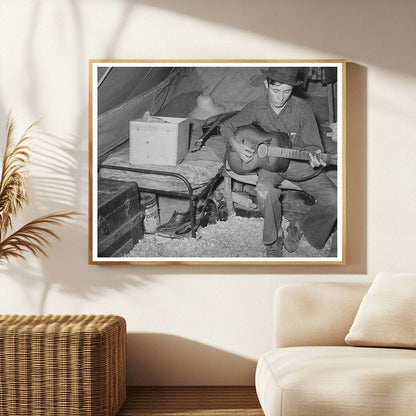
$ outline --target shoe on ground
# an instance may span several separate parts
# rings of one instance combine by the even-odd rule
[[[287,227],[287,231],[286,235],[284,239],[284,246],[287,251],[291,253],[295,252],[298,247],[301,237],[301,232],[296,222],[290,222],[289,226]]]
[[[167,232],[176,230],[178,227],[190,221],[190,213],[189,211],[182,213],[175,210],[172,215],[168,222],[165,223],[159,226],[157,230],[159,232]]]
[[[283,249],[283,240],[280,236],[275,242],[269,245],[266,245],[266,257],[283,257],[282,253]]]

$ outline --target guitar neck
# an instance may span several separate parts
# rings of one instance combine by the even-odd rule
[[[285,148],[273,146],[268,146],[267,152],[268,156],[275,157],[291,159],[295,160],[299,160],[310,161],[310,151],[303,151],[289,148]],[[337,165],[337,155],[333,154],[319,153],[318,157],[328,164]]]

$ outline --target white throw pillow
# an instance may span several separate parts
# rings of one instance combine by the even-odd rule
[[[416,273],[380,273],[376,277],[362,301],[350,330],[345,339],[347,344],[357,346],[390,347],[416,348]]]

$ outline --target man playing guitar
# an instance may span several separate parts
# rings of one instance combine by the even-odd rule
[[[243,162],[248,163],[253,159],[254,149],[238,139],[238,128],[255,123],[266,131],[286,132],[290,135],[292,147],[296,149],[311,149],[309,163],[291,159],[285,172],[275,172],[261,168],[257,170],[258,179],[256,190],[259,207],[264,216],[263,242],[266,246],[266,256],[271,257],[282,257],[283,246],[290,252],[295,252],[302,232],[310,245],[319,250],[324,247],[334,227],[337,217],[337,189],[335,184],[318,168],[326,164],[318,155],[323,149],[322,143],[315,117],[309,104],[304,100],[293,95],[293,88],[303,83],[297,79],[298,69],[294,67],[271,67],[267,71],[262,70],[265,80],[266,95],[248,104],[238,113],[221,124],[221,135],[228,140],[230,148]],[[280,199],[281,191],[276,187],[285,179],[289,179],[317,201],[299,223],[291,223],[288,228],[288,232],[284,235],[281,224],[282,215]]]

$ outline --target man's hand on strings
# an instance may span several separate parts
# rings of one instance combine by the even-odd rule
[[[310,160],[309,161],[310,165],[314,168],[323,167],[327,166],[327,163],[322,159],[321,158],[319,154],[323,152],[320,150],[315,151],[317,152],[310,152],[309,155]]]

